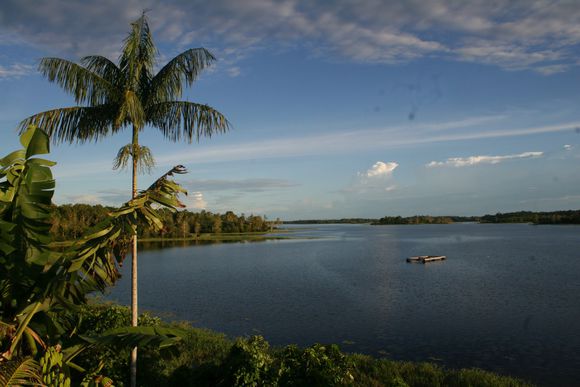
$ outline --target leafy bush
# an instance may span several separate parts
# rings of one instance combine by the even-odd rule
[[[225,365],[228,384],[234,386],[254,386],[275,385],[272,373],[272,367],[274,360],[269,350],[269,345],[263,337],[259,336],[253,336],[248,339],[238,339],[232,347],[228,356],[225,360]]]
[[[353,381],[353,377],[351,373],[351,362],[346,355],[342,353],[337,345],[324,346],[320,344],[316,344],[306,349],[300,349],[296,346],[292,345],[286,347],[279,353],[278,384],[282,386],[308,385],[312,386],[337,386],[347,384]]]
[[[76,316],[75,325],[80,336],[95,336],[119,328],[130,326],[131,321],[130,308],[112,303],[90,303],[80,307]],[[130,347],[117,348],[102,346],[86,349],[76,359],[77,364],[84,368],[88,368],[92,365],[98,364],[102,372],[114,380],[117,386],[122,386],[129,383],[129,369]],[[162,320],[147,313],[142,313],[139,317],[138,322],[139,326],[143,327],[160,326]],[[154,349],[142,348],[139,353],[143,356],[150,356],[150,352],[154,352],[155,356],[159,357],[158,351]],[[143,364],[144,372],[147,375],[148,364]]]

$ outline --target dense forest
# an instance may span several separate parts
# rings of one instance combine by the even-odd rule
[[[409,217],[393,216],[386,216],[382,218],[371,223],[371,224],[376,225],[399,224],[449,224],[459,222],[478,222],[480,218],[478,217],[452,216],[437,216],[419,215]]]
[[[429,216],[420,215],[416,216],[409,217],[393,216],[386,216],[372,223],[374,225],[397,224],[449,224],[455,222],[450,217],[434,216]]]
[[[480,223],[523,223],[546,224],[580,224],[580,210],[569,210],[565,211],[543,212],[536,212],[524,211],[505,213],[498,213],[494,215],[485,215],[480,218]]]
[[[187,238],[197,236],[203,233],[211,233],[215,234],[230,233],[262,232],[269,231],[277,225],[279,221],[269,221],[265,217],[251,215],[247,217],[243,214],[237,215],[231,211],[222,214],[203,211],[196,213],[187,210],[175,212],[160,208],[159,213],[164,226],[163,231],[156,233],[152,232],[149,227],[139,227],[139,238]],[[105,218],[113,208],[99,205],[77,204],[66,204],[58,206],[53,206],[51,218],[51,233],[54,239],[60,241],[78,238],[86,230],[94,226]]]

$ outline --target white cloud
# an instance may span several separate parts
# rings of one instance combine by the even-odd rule
[[[563,146],[563,148],[565,151],[569,151],[573,149],[573,146],[569,144],[567,144]]]
[[[187,207],[191,208],[195,208],[197,210],[202,210],[206,208],[207,207],[207,203],[203,197],[203,193],[199,192],[192,192],[189,196],[191,199],[188,200]]]
[[[390,176],[393,172],[398,166],[399,164],[395,162],[388,162],[386,163],[381,161],[377,161],[370,169],[363,173],[359,173],[359,175],[364,176],[368,178],[381,177]]]
[[[185,203],[188,208],[199,209],[197,210],[206,209],[207,207],[207,203],[204,198],[203,193],[198,191],[199,192],[191,192],[188,197],[188,198],[184,200]]]
[[[339,191],[343,194],[349,195],[356,194],[357,196],[364,195],[367,197],[374,196],[381,196],[396,189],[396,185],[393,182],[393,171],[400,165],[395,162],[388,162],[378,161],[365,172],[358,172],[356,176],[348,186]]]
[[[480,164],[497,164],[506,160],[530,158],[535,158],[543,156],[543,152],[525,152],[523,153],[510,155],[498,156],[473,156],[462,158],[458,157],[454,158],[449,158],[445,161],[432,161],[425,166],[429,167],[440,167],[444,166],[461,167],[472,166]]]
[[[0,65],[0,80],[5,79],[20,78],[20,77],[35,73],[35,68],[31,65],[18,63],[8,66],[4,66]]]
[[[227,72],[230,77],[237,77],[241,74],[241,70],[240,67],[236,66],[235,66],[227,69]]]
[[[69,195],[65,196],[66,200],[67,203],[82,204],[89,204],[93,205],[98,204],[102,204],[102,200],[101,196],[92,194],[81,194],[79,195]]]

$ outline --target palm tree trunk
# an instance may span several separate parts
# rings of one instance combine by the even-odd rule
[[[135,226],[133,231],[132,246],[132,259],[131,288],[131,325],[135,328],[138,324],[138,290],[137,281],[138,277],[137,272],[137,227]],[[133,164],[132,169],[132,198],[134,199],[137,195],[137,173],[138,153],[135,148],[138,144],[138,128],[133,124],[132,149],[132,160]],[[131,387],[136,387],[137,367],[137,347],[134,347],[131,353],[130,375],[131,381]]]

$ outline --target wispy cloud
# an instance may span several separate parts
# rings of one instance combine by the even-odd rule
[[[236,66],[234,66],[227,69],[227,72],[229,76],[234,78],[239,76],[241,74],[241,70],[240,67]]]
[[[0,80],[5,79],[9,79],[20,78],[20,77],[35,73],[35,69],[34,66],[27,64],[18,63],[8,66],[4,66],[0,65]]]
[[[448,166],[455,167],[462,167],[473,166],[481,164],[497,164],[508,160],[534,158],[542,157],[544,153],[542,152],[525,152],[523,153],[510,155],[496,156],[473,156],[461,158],[462,157],[449,158],[445,161],[432,161],[425,165],[430,168],[435,167],[444,167]]]
[[[273,190],[285,189],[297,186],[298,184],[285,180],[268,178],[252,178],[248,179],[239,179],[235,180],[217,179],[200,179],[186,180],[183,184],[194,189],[207,192],[210,191],[226,191],[230,190],[244,192],[263,192]]]
[[[350,131],[304,137],[284,138],[225,146],[208,147],[194,152],[180,152],[165,156],[159,156],[157,160],[159,165],[168,165],[180,162],[191,162],[200,163],[256,159],[256,157],[263,158],[295,157],[299,156],[358,152],[373,149],[390,149],[404,146],[408,147],[423,144],[442,142],[473,140],[533,135],[537,134],[568,131],[572,132],[580,126],[580,121],[562,124],[524,128],[489,130],[464,130],[451,133],[439,132],[431,133],[427,131],[415,130],[414,126]]]
[[[230,65],[230,73],[237,74],[235,63],[254,50],[265,48],[304,47],[314,53],[334,56],[360,62],[397,63],[427,56],[489,64],[512,70],[529,69],[545,74],[557,73],[577,65],[573,50],[580,42],[580,8],[573,2],[560,2],[497,0],[491,7],[486,0],[477,0],[461,3],[437,0],[427,2],[406,0],[353,2],[348,0],[338,0],[331,2],[312,2],[304,0],[251,0],[240,2],[216,0],[209,3],[198,0],[148,0],[144,3],[137,0],[119,2],[112,0],[29,2],[5,0],[0,13],[0,36],[16,36],[21,41],[56,54],[76,57],[96,53],[116,57],[129,22],[137,17],[143,8],[149,8],[152,28],[160,42],[173,44],[178,48],[202,45],[218,49],[221,58]],[[5,38],[0,44],[12,44]]]
[[[575,132],[580,126],[580,122],[574,122],[534,127],[490,130],[478,128],[477,120],[464,120],[418,125],[389,126],[379,129],[355,130],[300,137],[290,137],[259,141],[237,143],[233,145],[211,146],[200,147],[194,152],[186,150],[156,156],[157,167],[163,168],[177,164],[203,164],[228,161],[236,161],[318,155],[347,154],[376,149],[389,149],[434,143],[525,136],[545,133],[564,132]],[[56,166],[55,175],[58,179],[110,172],[111,160],[99,160],[92,163]],[[461,126],[462,121],[465,126]]]

